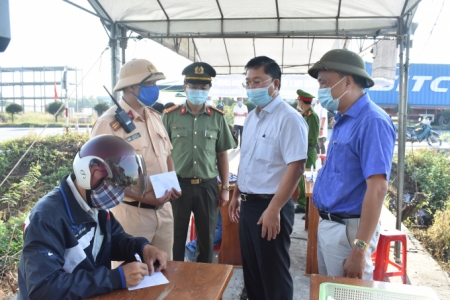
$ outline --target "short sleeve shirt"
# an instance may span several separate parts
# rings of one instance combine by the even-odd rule
[[[248,113],[248,109],[246,105],[242,104],[242,105],[240,108],[238,104],[236,104],[233,108],[233,113],[243,114]],[[235,116],[234,119],[234,125],[244,126],[244,124],[246,117],[244,116]]]
[[[316,107],[315,105],[314,110],[318,116],[319,120],[319,128],[322,124],[322,119],[325,118],[325,120],[324,124],[322,128],[322,135],[319,135],[319,137],[327,137],[328,135],[328,111],[324,108],[321,106],[319,102],[317,102]]]
[[[163,115],[163,123],[167,131],[173,146],[172,156],[175,166],[177,175],[184,178],[198,178],[207,179],[216,177],[219,174],[216,162],[216,154],[236,147],[231,132],[223,114],[213,109],[212,107],[204,106],[202,110],[198,116],[194,116],[187,105],[184,104],[179,107]]]
[[[171,153],[172,146],[159,114],[148,108],[145,109],[144,119],[124,101],[122,99],[119,104],[130,116],[137,128],[130,133],[126,133],[124,129],[119,126],[113,127],[112,123],[116,121],[114,116],[117,106],[112,107],[102,115],[94,125],[91,133],[91,137],[97,136],[103,134],[111,134],[122,138],[130,144],[135,149],[137,153],[143,156],[146,165],[147,175],[152,175],[167,172],[168,170],[167,160]],[[149,180],[147,186],[147,192],[154,190]],[[125,201],[135,201],[126,197],[125,197]]]
[[[340,213],[357,215],[361,213],[363,199],[367,188],[366,181],[370,176],[384,174],[389,181],[396,137],[395,128],[390,118],[383,110],[370,100],[366,93],[346,111],[344,115],[337,113],[335,117],[336,122],[334,126],[327,153],[327,159],[319,173],[314,187],[313,202],[319,209],[331,213]]]
[[[308,134],[308,127],[303,117],[295,110],[278,96],[261,110],[258,107],[250,112],[245,122],[242,140],[240,164],[238,174],[238,185],[241,192],[253,194],[275,194],[287,169],[288,165],[292,162],[302,160],[307,158],[307,152],[308,144],[307,140]]]

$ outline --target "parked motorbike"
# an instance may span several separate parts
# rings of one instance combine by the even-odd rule
[[[406,137],[406,142],[410,142],[412,143],[417,142],[421,142],[425,140],[427,141],[429,145],[433,147],[437,147],[441,146],[442,142],[440,138],[440,134],[432,129],[430,120],[426,118],[422,120],[417,125],[413,126],[407,126]],[[398,139],[398,125],[395,123],[397,141]]]

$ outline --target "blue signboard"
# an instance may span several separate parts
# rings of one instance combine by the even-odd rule
[[[412,64],[409,71],[408,104],[413,107],[435,108],[442,107],[450,107],[450,64]],[[385,87],[380,87],[376,86],[368,90],[371,99],[380,106],[393,106],[397,105],[399,99],[398,86],[398,66],[395,84]],[[372,72],[370,63],[366,63],[366,67],[369,74],[373,73]]]

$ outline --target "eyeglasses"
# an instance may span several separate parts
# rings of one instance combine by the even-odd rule
[[[270,80],[272,80],[272,78],[270,78],[264,81],[256,80],[253,82],[247,81],[242,83],[242,86],[247,89],[254,88],[258,88],[262,87],[262,84]]]
[[[210,89],[210,86],[208,85],[193,85],[189,84],[185,86],[188,88],[194,90],[201,90],[206,91]]]

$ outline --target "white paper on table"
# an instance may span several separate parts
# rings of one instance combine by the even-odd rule
[[[170,172],[162,173],[149,176],[151,183],[152,183],[156,198],[159,198],[163,196],[167,190],[171,191],[173,187],[174,188],[179,191],[181,192],[181,190],[178,179],[174,170]]]
[[[169,283],[169,282],[165,276],[160,271],[156,271],[152,276],[145,276],[144,278],[137,286],[133,287],[129,287],[128,290],[135,290],[148,287],[160,285]]]

